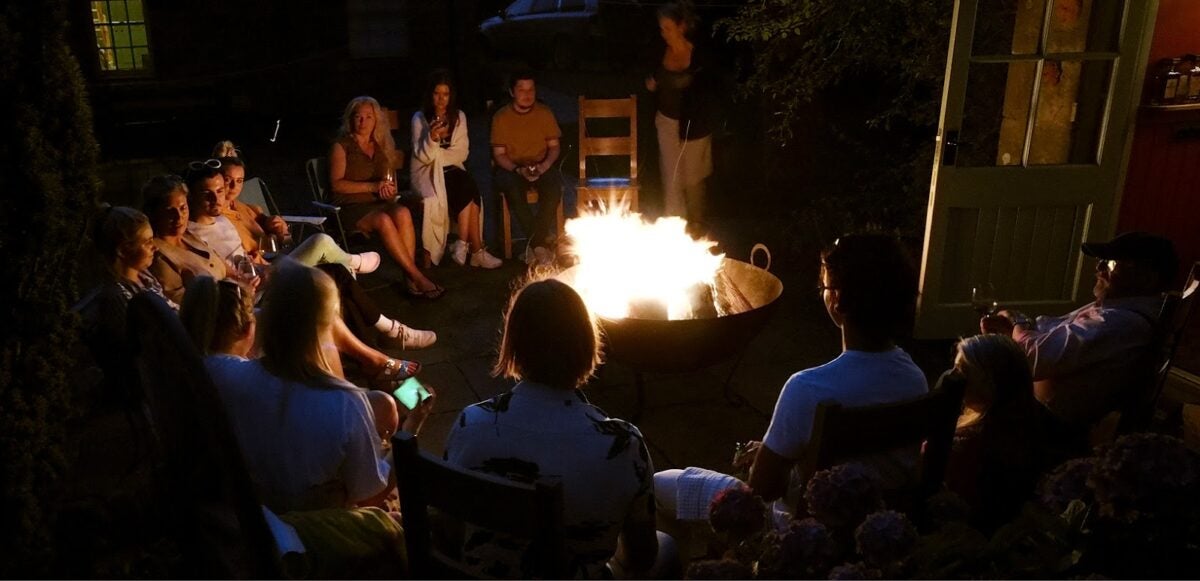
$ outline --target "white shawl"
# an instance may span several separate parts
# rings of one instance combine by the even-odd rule
[[[443,167],[453,166],[465,170],[464,164],[469,154],[469,142],[466,115],[460,110],[458,114],[458,120],[452,133],[449,148],[444,148],[430,139],[430,127],[421,110],[413,114],[411,126],[412,138],[411,183],[415,190],[422,198],[424,208],[422,231],[422,244],[429,253],[433,264],[439,264],[445,251],[451,218],[449,212]]]

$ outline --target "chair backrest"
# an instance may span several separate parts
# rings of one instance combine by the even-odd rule
[[[540,483],[529,485],[452,465],[419,449],[416,436],[401,430],[391,439],[411,576],[415,578],[431,578],[448,567],[459,576],[470,573],[436,548],[432,540],[429,507],[459,522],[468,522],[494,531],[532,540],[531,550],[539,551],[533,560],[540,569],[536,576],[544,578],[568,578],[568,564],[564,546],[563,501],[561,484]]]
[[[162,299],[148,292],[135,296],[128,304],[128,332],[138,381],[144,395],[158,458],[157,471],[170,512],[162,516],[184,552],[187,574],[207,578],[276,578],[282,575],[275,545],[254,490],[229,420],[199,354],[177,316]]]
[[[242,191],[238,198],[241,202],[262,207],[267,215],[279,215],[279,209],[270,193],[264,180],[258,177],[245,179]]]
[[[306,165],[306,172],[309,185],[315,201],[325,203],[329,201],[328,194],[329,180],[328,159],[321,157],[317,157],[307,160]]]
[[[943,480],[966,385],[965,377],[952,369],[943,374],[933,389],[927,394],[911,400],[896,403],[848,408],[829,400],[817,404],[810,441],[800,465],[802,475],[806,480],[815,472],[863,455],[887,452],[899,448],[924,444],[920,465],[920,478],[917,493],[921,499],[938,491]]]
[[[587,159],[593,156],[630,156],[628,177],[636,180],[638,171],[637,142],[637,95],[631,95],[627,98],[609,99],[590,99],[580,96],[578,105],[579,113],[578,127],[579,139],[579,180],[587,180]],[[629,125],[629,136],[602,136],[594,137],[589,134],[588,120],[614,119],[627,118]]]
[[[399,124],[399,115],[397,110],[381,107],[383,115],[388,123],[391,131],[396,131],[400,129]]]

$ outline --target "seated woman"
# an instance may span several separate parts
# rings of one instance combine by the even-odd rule
[[[433,264],[439,264],[446,246],[449,217],[456,221],[458,239],[451,247],[450,255],[458,265],[466,265],[469,260],[471,266],[493,269],[503,265],[501,260],[487,252],[483,245],[480,207],[481,198],[476,184],[467,172],[464,164],[469,154],[469,141],[466,115],[458,109],[455,88],[448,71],[440,70],[432,74],[422,109],[412,116],[412,151],[411,182],[422,197],[424,205],[422,236],[424,248],[429,251]]]
[[[191,233],[187,228],[190,212],[186,186],[178,176],[158,176],[149,180],[142,189],[145,211],[151,218],[150,223],[155,234],[154,243],[158,251],[149,270],[159,281],[164,281],[165,294],[177,302],[183,299],[186,284],[195,276],[206,275],[218,280],[224,279],[232,272],[205,241]],[[393,359],[367,345],[353,334],[342,319],[335,323],[334,342],[342,352],[353,358],[373,380],[373,384],[384,388],[419,371],[419,363]],[[408,328],[378,313],[376,327],[386,332],[395,327]],[[369,302],[365,293],[349,291],[354,296]],[[334,265],[331,270],[346,272],[344,268]],[[347,274],[348,285],[358,286]],[[344,314],[358,311],[351,307],[344,310]],[[372,301],[367,306],[379,313]],[[402,331],[395,336],[403,337]]]
[[[1032,374],[1027,357],[1018,344],[1007,335],[985,334],[963,339],[958,343],[955,369],[964,375],[967,381],[963,405],[945,478],[947,486],[971,505],[973,525],[989,532],[1014,517],[1033,493],[1039,476],[1047,466],[1047,428],[1051,417],[1034,397]]]
[[[371,97],[361,96],[350,101],[346,108],[337,141],[333,144],[330,156],[330,180],[335,203],[341,206],[342,221],[351,228],[369,235],[376,235],[389,254],[404,270],[409,278],[407,289],[414,296],[432,299],[440,297],[445,290],[426,277],[417,266],[416,258],[417,244],[411,213],[406,207],[395,202],[398,192],[394,178],[398,155],[386,120],[377,101]]]
[[[589,402],[579,389],[591,376],[600,358],[598,327],[580,297],[568,286],[554,279],[529,284],[516,293],[508,310],[495,373],[520,381],[511,391],[464,409],[451,431],[445,447],[448,462],[526,483],[548,477],[562,481],[567,549],[577,577],[594,578],[606,575],[605,564],[615,554],[616,569],[644,572],[655,564],[660,542],[656,540],[651,459],[639,430],[627,421],[611,418]],[[498,577],[527,577],[535,572],[521,568],[529,564],[513,546],[508,540],[496,539],[488,543],[475,543],[468,529],[469,554],[463,561],[475,559],[489,574]]]
[[[291,262],[276,269],[267,287],[258,335],[263,357],[253,360],[246,359],[255,340],[257,322],[248,290],[232,281],[218,281],[202,275],[190,283],[180,315],[189,333],[208,357],[205,363],[224,403],[250,473],[263,503],[276,513],[378,504],[394,485],[394,477],[381,447],[381,439],[390,436],[397,426],[394,404],[385,393],[375,396],[345,381],[336,370],[336,352],[329,348],[339,305],[334,281],[320,271]],[[418,428],[431,406],[420,408],[406,420],[405,428]]]

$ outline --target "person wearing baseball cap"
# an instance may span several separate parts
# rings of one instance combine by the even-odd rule
[[[1006,310],[980,319],[981,332],[1010,334],[1025,350],[1033,367],[1035,395],[1058,419],[1069,426],[1084,429],[1117,408],[1126,390],[1152,374],[1152,347],[1164,293],[1173,283],[1178,260],[1172,241],[1146,232],[1126,232],[1107,242],[1085,242],[1081,249],[1084,255],[1097,259],[1093,294],[1096,300],[1064,316],[1031,318],[1019,312]]]

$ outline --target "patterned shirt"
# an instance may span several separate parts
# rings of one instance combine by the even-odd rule
[[[577,390],[565,390],[523,381],[510,391],[464,409],[452,429],[446,444],[446,459],[457,465],[527,483],[536,481],[561,482],[563,487],[566,535],[565,542],[576,578],[596,578],[609,576],[605,564],[616,551],[618,534],[627,523],[654,522],[653,471],[652,461],[639,430],[629,422],[609,417]],[[463,562],[488,575],[503,578],[530,577],[522,565],[522,556],[529,544],[497,537],[496,533],[466,525]]]

